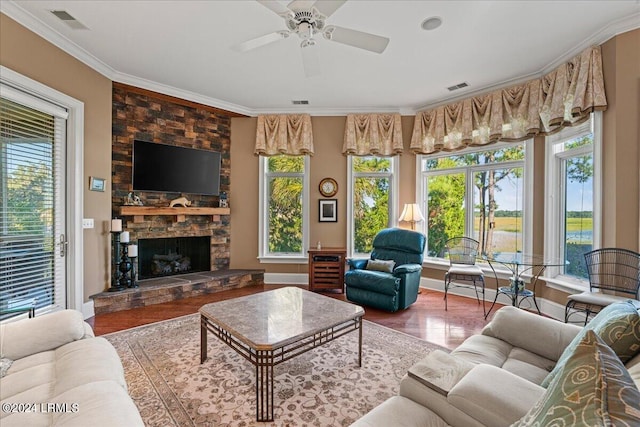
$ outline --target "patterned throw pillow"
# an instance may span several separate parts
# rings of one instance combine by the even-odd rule
[[[594,331],[588,330],[540,399],[528,413],[510,427],[575,426],[600,426],[635,427],[640,426],[640,392],[634,383],[630,375],[615,353],[598,337]]]
[[[366,270],[373,270],[392,273],[395,266],[395,261],[391,260],[376,260],[370,259],[367,263]]]
[[[625,363],[640,352],[640,316],[637,309],[631,301],[624,301],[611,304],[600,311],[583,329],[571,342],[563,352],[554,368],[543,381],[541,386],[548,387],[552,379],[557,375],[559,370],[580,341],[589,330],[592,330],[616,353],[623,363]]]

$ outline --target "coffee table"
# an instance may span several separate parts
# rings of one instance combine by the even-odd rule
[[[207,332],[211,332],[222,341],[254,365],[256,374],[256,421],[273,421],[274,401],[273,373],[274,366],[353,331],[359,331],[358,358],[358,366],[362,365],[362,318],[365,312],[362,307],[308,291],[295,287],[285,287],[274,290],[204,305],[199,311],[201,315],[201,365],[207,358]]]

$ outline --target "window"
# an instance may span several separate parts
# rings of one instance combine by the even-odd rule
[[[260,226],[260,256],[261,260],[271,259],[277,262],[306,261],[306,249],[308,245],[308,234],[307,230],[309,182],[306,172],[309,168],[309,156],[288,156],[260,157],[260,168],[262,180],[260,195],[261,199]]]
[[[525,247],[529,239],[529,215],[527,207],[532,202],[524,197],[532,192],[525,187],[531,180],[527,178],[530,168],[527,164],[528,143],[491,145],[491,149],[470,149],[455,155],[443,154],[418,156],[420,170],[418,186],[419,202],[425,213],[426,223],[421,224],[427,236],[427,257],[443,258],[446,240],[456,236],[469,236],[479,241],[481,253],[491,255],[502,253],[527,251]]]
[[[349,190],[348,217],[350,221],[348,225],[348,250],[351,256],[362,256],[371,252],[373,239],[380,230],[396,224],[397,184],[394,176],[397,171],[398,156],[388,157],[364,156],[366,157],[348,156],[349,178]]]
[[[599,181],[596,174],[599,168],[596,154],[599,150],[599,139],[595,131],[595,123],[600,121],[593,118],[578,126],[565,128],[560,132],[547,138],[546,145],[546,192],[547,208],[545,214],[545,252],[565,266],[549,269],[548,275],[569,283],[587,285],[588,278],[583,254],[597,247],[597,238],[599,231],[599,215],[594,207],[599,205]]]
[[[10,307],[22,305],[26,301],[34,300],[36,309],[64,308],[66,304],[66,284],[63,258],[58,255],[59,251],[56,247],[57,236],[65,236],[64,211],[60,195],[64,180],[62,164],[65,142],[66,112],[48,104],[38,105],[45,101],[33,100],[26,94],[5,86],[0,100],[0,201],[0,304]],[[40,106],[45,108],[35,108],[28,105],[31,100],[34,107]],[[50,111],[41,111],[46,108]]]

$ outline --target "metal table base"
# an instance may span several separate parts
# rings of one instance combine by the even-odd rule
[[[255,366],[256,380],[256,421],[274,421],[274,366],[322,345],[332,341],[344,335],[357,330],[359,334],[358,353],[358,366],[362,366],[362,316],[338,323],[319,332],[301,337],[295,342],[278,347],[261,349],[255,348],[245,343],[228,331],[205,316],[201,314],[201,347],[200,364],[204,363],[207,358],[207,331],[211,333],[238,353]]]

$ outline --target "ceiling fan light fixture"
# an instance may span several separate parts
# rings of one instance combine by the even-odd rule
[[[435,16],[434,17],[430,17],[424,20],[421,25],[421,28],[427,31],[430,31],[435,29],[442,25],[442,18]]]

